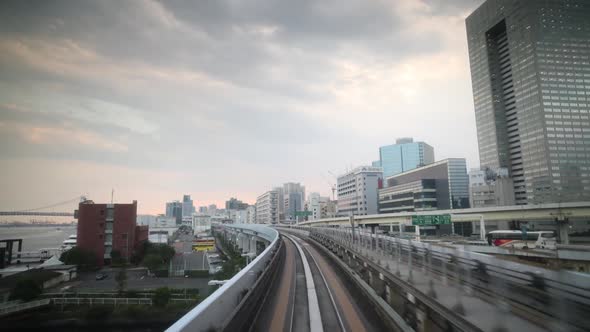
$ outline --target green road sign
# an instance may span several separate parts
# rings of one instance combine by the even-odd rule
[[[312,215],[312,212],[310,211],[295,211],[295,216],[303,216],[303,217]]]
[[[445,214],[441,215],[420,215],[412,216],[412,225],[425,226],[432,225],[436,225],[451,224],[451,218],[450,214]]]

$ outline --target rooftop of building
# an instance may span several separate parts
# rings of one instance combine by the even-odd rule
[[[371,172],[378,173],[382,173],[383,171],[384,170],[380,167],[368,166],[359,166],[343,174],[338,176],[338,178],[348,176],[353,174],[357,174],[365,172],[367,173]]]
[[[412,169],[404,172],[387,177],[386,180],[387,180],[398,177],[403,176],[417,172],[423,171],[423,170],[438,166],[447,163],[456,162],[454,161],[459,161],[463,163],[467,163],[465,158],[445,158],[447,159],[440,160],[433,163]]]

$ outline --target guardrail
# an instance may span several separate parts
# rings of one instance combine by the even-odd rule
[[[99,305],[97,304],[106,305],[130,305],[128,304],[137,305],[152,305],[152,300],[148,298],[80,298],[65,297],[61,298],[51,298],[52,303],[58,305],[65,304],[88,305]]]
[[[192,310],[166,330],[170,332],[183,331],[203,331],[223,329],[229,322],[230,314],[234,315],[243,301],[248,298],[248,294],[255,286],[259,278],[262,277],[276,255],[279,251],[281,241],[278,232],[270,227],[259,225],[225,225],[225,227],[258,237],[265,240],[270,243],[263,252],[259,255],[249,264]]]
[[[349,228],[341,228],[305,227],[304,230],[309,231],[312,236],[321,236],[329,238],[333,241],[358,252],[369,250],[385,255],[393,255],[398,257],[398,261],[407,264],[412,268],[428,269],[437,273],[443,278],[453,279],[486,295],[491,299],[498,298],[510,301],[522,307],[527,307],[540,313],[546,317],[552,317],[584,329],[590,329],[590,323],[587,318],[590,314],[590,275],[566,271],[553,271],[538,267],[506,261],[492,256],[465,251],[455,248],[438,247],[432,244],[368,233],[357,230],[353,231]]]
[[[85,305],[130,305],[153,305],[153,302],[151,298],[99,298],[77,297],[59,297],[55,298],[50,298],[52,303],[58,305],[68,304]],[[197,301],[193,299],[186,299],[172,298],[169,302],[178,303],[193,303]]]
[[[42,299],[44,300],[39,300],[22,303],[17,304],[12,306],[4,307],[0,308],[0,316],[2,316],[17,312],[34,308],[39,307],[45,306],[50,304],[50,300],[48,299]]]

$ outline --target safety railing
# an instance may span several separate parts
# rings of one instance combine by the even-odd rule
[[[237,313],[237,309],[253,289],[259,278],[263,277],[275,256],[279,253],[280,243],[279,233],[274,229],[260,225],[225,225],[226,228],[264,240],[269,243],[264,251],[257,256],[256,258],[197,306],[166,330],[171,332],[182,331],[200,331],[219,330],[224,328],[228,323],[230,316]]]
[[[568,322],[580,328],[590,328],[590,321],[586,318],[590,316],[590,275],[568,271],[554,271],[538,267],[508,261],[488,255],[465,251],[455,248],[449,248],[411,240],[370,233],[361,229],[343,228],[305,227],[313,237],[319,236],[328,238],[339,245],[361,254],[376,257],[388,257],[396,261],[398,269],[401,264],[410,269],[426,270],[436,273],[440,279],[453,280],[475,291],[485,294],[491,299],[499,299],[534,309],[544,315]]]

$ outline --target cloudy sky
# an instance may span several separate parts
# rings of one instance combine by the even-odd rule
[[[223,202],[232,195],[253,204],[258,194],[287,181],[303,182],[309,190],[328,195],[331,175],[378,159],[378,146],[393,143],[395,138],[410,136],[434,145],[436,158],[466,157],[470,168],[479,166],[464,19],[483,0],[368,0],[300,1],[246,0],[102,1],[16,1],[1,1],[0,7],[0,210],[33,208],[58,202],[84,194],[99,202],[109,201],[112,187],[118,202],[138,200],[140,213],[162,213],[166,201],[180,198],[183,193],[191,194],[197,205]]]

